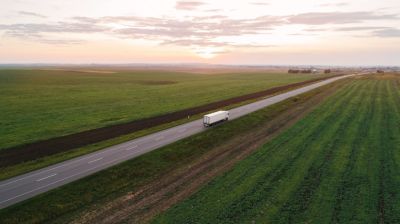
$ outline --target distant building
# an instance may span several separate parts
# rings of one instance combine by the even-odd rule
[[[376,70],[378,71],[376,72],[381,74],[385,72],[382,70]]]

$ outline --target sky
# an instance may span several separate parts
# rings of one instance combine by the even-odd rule
[[[243,0],[239,1],[219,0],[112,0],[0,0],[0,63],[71,63],[75,64],[96,63],[195,63],[265,65],[331,65],[400,66],[400,0],[353,0],[349,1],[339,0]]]

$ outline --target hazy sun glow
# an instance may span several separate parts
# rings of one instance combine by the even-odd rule
[[[0,63],[48,62],[53,63],[118,63],[201,62],[233,64],[326,64],[349,65],[399,65],[400,51],[400,2],[396,0],[371,1],[367,0],[354,0],[346,2],[338,0],[326,0],[322,1],[302,0],[298,1],[280,0],[231,1],[225,0],[148,0],[144,2],[137,0],[72,0],[68,1],[54,0],[25,0],[21,1],[3,0],[0,10]]]
[[[195,49],[195,54],[202,58],[206,59],[210,59],[216,57],[218,55],[219,51],[220,50],[213,48],[209,47],[203,47],[205,48],[200,48],[196,50]]]

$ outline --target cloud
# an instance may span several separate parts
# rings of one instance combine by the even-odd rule
[[[335,31],[357,31],[374,30],[381,29],[385,29],[388,27],[376,26],[355,26],[351,27],[346,27],[336,28]]]
[[[252,2],[249,4],[260,6],[264,6],[271,5],[269,3],[265,2]]]
[[[126,35],[134,37],[147,36],[154,38],[158,36],[162,39],[179,38],[197,38],[202,37],[213,38],[225,36],[237,36],[249,34],[256,34],[263,33],[269,30],[274,26],[279,25],[285,22],[280,18],[265,16],[252,19],[232,19],[225,16],[215,15],[209,16],[187,17],[185,19],[167,18],[141,17],[104,17],[99,19],[98,22],[107,23],[120,23],[125,24],[125,28],[115,29],[114,28],[113,33]]]
[[[21,39],[30,41],[38,43],[53,45],[73,45],[85,43],[87,41],[82,40],[72,39],[61,38],[57,39],[47,37],[41,34],[35,33],[31,33],[15,32],[11,31],[5,33],[5,36],[8,36]]]
[[[392,14],[376,14],[372,12],[309,12],[311,13],[306,13],[290,16],[287,19],[289,23],[296,24],[316,25],[333,24],[341,24],[360,23],[365,21],[374,20],[391,20],[400,18],[396,15]]]
[[[321,4],[318,6],[326,7],[330,7],[334,6],[338,7],[347,6],[350,4],[346,2],[340,2],[338,3],[327,3]]]
[[[0,31],[4,31],[4,36],[12,37],[35,42],[49,44],[59,45],[63,45],[80,44],[86,42],[83,40],[60,38],[57,39],[48,37],[48,34],[88,33],[95,33],[107,31],[107,27],[103,27],[92,23],[61,22],[52,24],[40,23],[35,23],[13,24],[8,25],[0,24]]]
[[[302,31],[311,32],[323,32],[328,30],[325,28],[307,28]]]
[[[221,12],[224,10],[218,9],[207,9],[205,10],[204,11],[204,12],[213,13]]]
[[[38,23],[30,23],[18,24],[4,25],[0,24],[0,30],[5,30],[12,33],[30,34],[45,33],[87,33],[100,32],[105,30],[107,28],[89,23],[84,23],[62,22],[52,24]]]
[[[73,45],[86,43],[87,42],[83,40],[71,39],[53,39],[41,38],[36,40],[38,41],[36,42],[45,43],[43,44],[58,45]]]
[[[42,18],[48,18],[45,16],[37,13],[25,11],[20,11],[17,13],[21,15],[28,16]]]
[[[240,42],[241,37],[250,36],[260,36],[270,34],[278,27],[299,24],[309,25],[302,31],[309,32],[303,35],[313,35],[317,32],[327,31],[326,24],[353,25],[331,29],[336,31],[378,30],[372,35],[385,37],[398,35],[397,30],[384,27],[361,26],[357,24],[372,20],[397,20],[399,16],[388,14],[378,14],[371,12],[311,12],[296,15],[276,16],[264,16],[242,19],[233,18],[216,14],[211,14],[204,16],[187,16],[182,18],[174,17],[151,17],[129,16],[83,17],[73,17],[64,21],[49,23],[0,24],[0,30],[8,36],[51,44],[66,43],[73,44],[82,42],[78,40],[57,40],[48,37],[61,36],[65,34],[86,34],[99,33],[123,39],[135,39],[152,40],[162,45],[174,45],[186,47],[212,47],[221,48],[226,47],[230,48],[243,46],[250,47],[269,47],[259,38],[254,38],[261,40],[256,43]]]
[[[181,46],[238,47],[247,44],[237,44],[220,40],[215,42],[215,39],[223,37],[236,37],[246,35],[250,35],[265,34],[276,26],[286,23],[281,18],[268,16],[258,17],[251,19],[234,19],[219,15],[207,15],[209,16],[187,17],[181,19],[160,17],[162,18],[150,17],[124,16],[102,17],[97,18],[83,17],[74,17],[65,22],[49,23],[33,23],[2,25],[0,23],[0,31],[5,31],[6,35],[22,39],[32,40],[44,43],[57,43],[57,40],[50,40],[44,37],[51,34],[77,33],[79,34],[98,33],[102,33],[125,39],[137,39],[154,40],[162,44],[172,44]],[[71,43],[79,43],[79,41],[69,41]],[[118,28],[112,26],[119,23]],[[251,44],[255,46],[258,44]]]
[[[243,48],[251,48],[255,47],[258,48],[262,47],[264,48],[269,47],[273,47],[273,45],[267,45],[263,44],[255,43],[240,44],[227,41],[216,41],[204,39],[179,39],[177,40],[166,40],[161,43],[163,45],[188,46],[186,47],[205,47],[222,48],[226,47]]]
[[[200,47],[206,47],[204,46],[211,47],[221,47],[226,46],[227,43],[222,42],[218,42],[210,40],[202,39],[178,39],[176,40],[166,40],[161,43],[163,45],[169,45],[186,46],[191,47],[195,46]]]
[[[379,37],[400,37],[400,29],[392,28],[385,28],[387,29],[378,30],[373,32],[372,34]]]
[[[193,10],[205,4],[205,3],[198,1],[178,1],[176,4],[175,8],[178,10]]]
[[[392,28],[384,26],[343,26],[345,27],[331,28],[331,29],[315,27],[303,29],[303,31],[310,32],[321,32],[328,31],[347,32],[368,31],[373,31],[380,32],[383,30],[395,30],[395,28]]]

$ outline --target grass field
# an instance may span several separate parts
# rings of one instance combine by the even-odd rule
[[[264,73],[216,74],[195,74],[172,72],[143,71],[111,73],[90,73],[71,71],[17,70],[0,70],[0,132],[0,149],[77,132],[162,114],[244,94],[266,89],[275,86],[302,81],[321,76],[319,75],[299,75]]]
[[[400,77],[392,75],[381,75],[355,79],[340,90],[331,98],[291,128],[266,144],[255,153],[239,163],[230,171],[215,179],[190,198],[172,208],[155,219],[153,223],[400,223]]]
[[[50,223],[51,221],[55,223],[62,223],[67,222],[77,214],[86,212],[89,206],[95,204],[102,204],[119,196],[135,190],[149,182],[158,179],[175,170],[187,169],[197,159],[206,153],[224,144],[230,139],[234,137],[253,130],[261,125],[267,124],[277,116],[296,105],[305,102],[316,94],[324,91],[324,89],[318,89],[295,98],[290,99],[259,111],[245,116],[209,130],[144,155],[111,168],[46,193],[39,196],[0,211],[0,220],[7,223]]]

